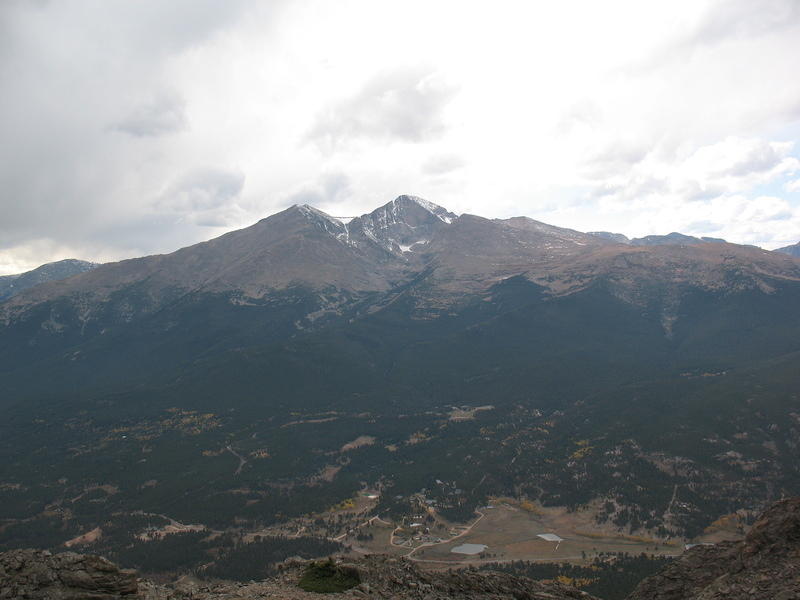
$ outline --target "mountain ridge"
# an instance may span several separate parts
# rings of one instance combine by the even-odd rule
[[[96,268],[100,264],[76,259],[64,259],[64,260],[43,264],[36,268],[26,272],[10,275],[0,276],[0,303],[30,288],[43,283],[65,279]]]
[[[403,514],[403,503],[446,480],[459,490],[432,500],[448,519],[467,521],[490,495],[514,495],[552,506],[597,506],[595,518],[630,533],[642,530],[658,538],[695,538],[721,514],[757,510],[777,494],[800,493],[800,469],[793,458],[800,434],[786,414],[798,414],[794,399],[800,355],[800,261],[782,254],[726,243],[637,246],[620,244],[522,217],[503,220],[453,213],[402,197],[347,223],[305,206],[293,206],[244,229],[175,252],[110,264],[66,280],[39,285],[0,305],[0,404],[8,418],[0,426],[0,449],[12,487],[0,489],[11,518],[47,521],[45,506],[65,507],[69,526],[89,531],[104,524],[104,510],[162,512],[191,523],[245,523],[254,530],[278,519],[297,519],[341,503],[368,484],[388,491],[376,500],[379,514]],[[78,510],[82,493],[102,480],[121,492]],[[474,419],[451,420],[451,412],[486,406]],[[7,529],[24,540],[27,520]],[[343,452],[354,439],[373,441]]]
[[[776,249],[775,252],[783,253],[792,256],[796,258],[800,258],[800,241],[798,243],[784,247]]]
[[[317,289],[330,286],[357,291],[385,291],[394,282],[402,282],[408,271],[426,263],[425,257],[440,251],[443,259],[436,263],[451,271],[466,267],[466,279],[477,270],[486,274],[493,266],[485,260],[471,269],[447,250],[455,243],[455,252],[469,256],[476,245],[487,250],[486,258],[503,253],[528,267],[508,267],[497,275],[501,277],[528,272],[533,280],[563,292],[572,289],[557,280],[558,270],[547,267],[554,259],[567,263],[572,258],[580,260],[582,246],[593,250],[609,243],[614,249],[605,253],[625,257],[626,251],[616,248],[614,241],[597,232],[587,234],[542,223],[526,217],[493,220],[471,215],[458,216],[435,204],[414,196],[400,196],[387,204],[345,223],[309,205],[296,205],[261,220],[251,226],[168,254],[140,257],[107,264],[91,275],[43,286],[0,308],[0,320],[27,302],[41,302],[59,295],[91,291],[103,298],[116,288],[114,281],[125,286],[148,279],[156,297],[170,291],[220,291],[238,289],[248,297],[259,298],[269,291],[296,284],[309,284]],[[729,251],[761,263],[754,270],[770,276],[800,277],[800,269],[788,262],[765,268],[766,251],[709,238],[694,238],[680,233],[631,240],[625,245],[643,247],[666,245],[688,247],[713,243],[726,245],[715,253],[720,256]],[[343,248],[332,244],[324,235],[312,236],[308,226],[341,242]],[[460,229],[468,229],[471,239],[447,230],[454,224]],[[317,247],[299,243],[297,234],[313,242]],[[215,257],[228,254],[228,263]]]

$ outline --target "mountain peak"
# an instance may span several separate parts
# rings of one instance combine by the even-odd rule
[[[631,240],[623,234],[605,231],[593,231],[589,232],[586,232],[590,235],[603,239],[616,243],[626,244],[630,244]]]
[[[58,261],[44,264],[28,272],[0,277],[0,301],[3,301],[41,283],[52,281],[57,281],[80,274],[93,269],[100,264],[76,259],[65,259]]]
[[[415,205],[424,209],[438,218],[445,223],[450,224],[458,216],[449,211],[445,208],[417,196],[411,195],[400,195],[388,204],[380,208],[385,208],[391,205],[393,207]]]
[[[305,216],[315,220],[320,218],[334,223],[340,226],[344,225],[340,220],[308,204],[304,204],[302,205],[292,205],[295,209]]]
[[[347,229],[344,223],[340,220],[308,204],[295,204],[279,214],[284,215],[294,221],[298,221],[317,230],[323,231],[341,240],[347,239]]]
[[[391,254],[413,252],[412,247],[418,244],[427,244],[440,229],[451,224],[458,216],[444,208],[419,197],[408,195],[402,195],[369,213],[356,218],[348,223],[347,228],[352,240],[362,239],[378,245]]]

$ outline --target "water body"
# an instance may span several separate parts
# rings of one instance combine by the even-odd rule
[[[451,549],[451,553],[456,553],[470,555],[474,555],[479,554],[485,550],[488,546],[487,545],[466,543],[455,547]]]

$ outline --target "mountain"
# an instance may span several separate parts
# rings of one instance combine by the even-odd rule
[[[74,259],[67,259],[46,264],[25,273],[5,276],[0,276],[0,302],[39,284],[51,281],[59,281],[90,270],[96,268],[98,264]]]
[[[782,253],[787,254],[794,257],[800,257],[800,242],[796,243],[796,244],[776,249],[775,252],[779,252]]]
[[[109,552],[130,546],[129,531],[113,526],[120,514],[137,523],[143,512],[216,529],[284,527],[336,538],[359,524],[306,518],[341,506],[365,489],[374,490],[369,510],[396,523],[413,516],[418,498],[448,522],[472,520],[475,508],[500,495],[590,512],[596,525],[663,538],[700,539],[714,520],[738,510],[750,514],[783,494],[800,494],[796,393],[800,365],[800,262],[786,255],[728,243],[623,244],[526,218],[490,219],[452,212],[414,196],[403,196],[346,223],[310,206],[293,206],[244,229],[171,253],[106,264],[73,277],[35,286],[0,304],[0,453],[5,469],[0,486],[0,549],[22,544],[54,547],[99,528]]]
[[[665,235],[652,235],[639,238],[630,239],[623,234],[599,231],[589,233],[589,234],[612,242],[637,246],[669,245],[715,243],[727,243],[725,239],[710,237],[699,237],[690,236],[676,232]]]
[[[623,234],[603,231],[588,232],[591,235],[617,243],[630,244],[631,240]]]
[[[665,235],[652,235],[634,239],[629,242],[633,245],[647,246],[658,245],[688,244],[711,243],[726,243],[724,239],[705,237],[699,238],[675,232]]]

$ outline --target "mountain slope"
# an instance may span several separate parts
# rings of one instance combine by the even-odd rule
[[[782,253],[787,254],[794,257],[800,257],[800,241],[796,244],[792,245],[781,248],[776,249],[775,252],[779,252]]]
[[[727,243],[725,239],[704,236],[700,238],[683,234],[678,232],[674,232],[664,235],[651,235],[640,238],[636,238],[630,239],[623,234],[601,231],[596,232],[590,232],[590,235],[618,243],[636,246],[673,245],[699,244],[706,243]]]
[[[628,600],[746,600],[753,598],[790,599],[800,597],[800,497],[780,501],[763,513],[752,527],[743,541],[696,547],[661,572],[645,580],[628,596]]]
[[[43,283],[65,279],[96,268],[98,264],[74,259],[66,259],[61,261],[46,264],[25,273],[0,277],[0,303],[30,288]]]
[[[782,493],[800,493],[800,472],[794,456],[800,433],[785,416],[800,412],[795,394],[800,366],[800,262],[786,255],[727,243],[626,245],[521,217],[502,220],[455,214],[416,197],[404,196],[347,223],[307,206],[295,206],[244,229],[173,253],[110,264],[69,279],[37,286],[0,305],[0,402],[6,418],[0,425],[0,450],[10,487],[0,488],[9,519],[46,519],[55,505],[91,530],[110,511],[148,511],[224,527],[236,522],[254,527],[327,509],[369,484],[388,490],[377,509],[391,515],[401,510],[391,498],[408,498],[440,480],[456,482],[460,495],[439,498],[437,507],[452,520],[467,520],[488,495],[512,494],[574,508],[603,500],[600,518],[627,530],[645,529],[654,535],[694,537],[718,516],[738,509],[755,510]],[[92,505],[74,499],[100,481],[120,491]],[[465,421],[450,419],[454,407],[492,407]]]

